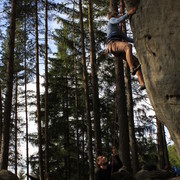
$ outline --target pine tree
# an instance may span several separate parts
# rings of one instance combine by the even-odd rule
[[[79,114],[78,110],[79,106],[78,87],[78,76],[77,61],[76,44],[76,37],[75,20],[75,0],[73,2],[73,15],[72,19],[73,23],[73,54],[74,70],[74,74],[75,90],[75,96],[74,113],[76,124],[76,131],[77,141],[76,139],[77,143],[76,142],[77,146],[77,179],[80,179],[81,174],[80,171],[80,142],[79,137],[80,139],[79,129],[80,131],[79,125],[80,127],[79,118]]]
[[[88,147],[89,166],[89,179],[92,180],[94,179],[94,165],[93,161],[92,146],[92,127],[90,113],[90,105],[89,92],[88,79],[86,63],[85,52],[84,36],[83,17],[82,8],[82,4],[81,0],[79,0],[80,19],[80,21],[81,37],[82,55],[82,59],[83,73],[83,77],[84,93],[85,97],[86,111],[86,116],[87,126],[86,124],[87,129]]]
[[[38,4],[37,0],[35,2],[35,11],[36,21],[35,25],[36,41],[36,90],[37,106],[37,113],[38,129],[38,142],[39,158],[39,176],[40,180],[44,179],[43,178],[43,169],[42,148],[41,125],[41,119],[40,114],[41,110],[40,101],[40,90],[39,73],[39,41],[38,43],[39,38],[37,37],[39,37],[38,30]]]
[[[129,67],[127,61],[124,61],[125,73],[126,90],[127,96],[127,106],[128,114],[129,128],[130,146],[131,151],[132,155],[132,159],[131,162],[132,166],[133,174],[137,174],[136,173],[139,169],[139,164],[138,157],[137,146],[135,134],[134,116],[133,102],[132,91],[131,79]],[[124,1],[122,0],[120,0],[120,4],[121,14],[124,15],[124,10],[125,6],[124,5]],[[124,21],[122,24],[122,33],[123,31],[126,35],[127,33],[126,24]]]
[[[121,58],[115,57],[115,65],[116,83],[116,108],[119,126],[119,144],[120,158],[121,158],[123,163],[127,168],[130,172],[131,171],[131,167],[129,149],[129,135],[128,124],[127,111],[126,104],[125,87],[124,78],[123,59]],[[117,5],[117,1],[110,1],[110,3],[111,11],[115,11],[118,12]]]
[[[14,64],[14,52],[15,38],[16,20],[16,0],[12,0],[11,3],[11,17],[10,30],[9,49],[9,59],[7,67],[7,86],[5,102],[4,120],[3,131],[1,149],[1,165],[0,169],[7,169],[8,165],[8,156],[9,148],[10,130],[11,113],[12,103],[12,98],[13,82]]]
[[[0,140],[2,137],[2,132],[3,126],[3,122],[2,119],[3,121],[2,112],[2,93],[1,80],[0,81]],[[0,142],[0,147],[1,145],[1,140]],[[0,152],[1,152],[1,151],[0,150]]]
[[[45,3],[45,179],[48,180],[49,180],[49,144],[48,131],[49,117],[48,100],[48,0],[46,0]]]
[[[100,118],[100,114],[99,111],[100,107],[99,102],[99,96],[98,83],[97,72],[96,55],[95,42],[94,35],[93,18],[92,5],[94,4],[90,1],[92,0],[88,0],[88,13],[89,25],[90,43],[90,55],[91,71],[92,83],[93,99],[93,103],[94,121],[94,125],[95,131],[94,129],[95,135],[95,144],[96,152],[97,156],[99,152],[100,156],[102,153],[101,136]]]

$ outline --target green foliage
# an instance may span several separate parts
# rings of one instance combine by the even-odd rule
[[[171,166],[174,167],[175,166],[180,167],[180,161],[176,150],[174,145],[169,145],[168,147],[169,159]]]

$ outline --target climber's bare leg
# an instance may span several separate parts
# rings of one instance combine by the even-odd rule
[[[138,78],[138,80],[141,86],[145,85],[142,73],[141,68],[136,72],[136,74]],[[133,62],[134,60],[134,65],[136,68],[139,64],[139,60],[138,62],[137,56],[136,58],[133,54],[133,60],[134,58]]]
[[[136,74],[138,78],[138,80],[141,86],[144,86],[145,85],[142,73],[141,69],[140,68],[136,73]]]
[[[141,87],[145,85],[142,73],[141,68],[136,72],[136,74],[138,78],[139,83],[141,86]],[[136,56],[135,56],[131,53],[132,60],[131,63],[132,63],[131,66],[133,67],[137,67],[139,64],[139,62]],[[122,58],[128,62],[127,55],[127,51],[129,54],[129,49],[128,52],[127,50],[125,54],[125,51],[123,54],[122,52],[122,56],[121,54]],[[131,67],[130,68],[131,70]]]
[[[126,60],[130,69],[131,72],[133,68],[138,66],[139,65],[139,61],[138,60],[132,53],[132,45],[127,42],[115,41],[116,42],[112,42],[110,46],[112,47],[110,48],[113,52],[117,53],[121,53],[122,59]],[[136,74],[138,78],[139,84],[140,82],[141,87],[145,85],[142,73],[141,68],[136,72]]]
[[[112,51],[118,53],[118,52],[123,53],[127,54],[126,55],[126,59],[129,66],[130,70],[135,67],[133,56],[132,51],[132,45],[127,42],[115,41],[112,45]]]

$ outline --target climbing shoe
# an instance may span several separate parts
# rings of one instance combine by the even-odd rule
[[[145,85],[141,85],[140,90],[142,90],[146,89]]]
[[[140,69],[141,65],[140,63],[137,67],[133,67],[131,70],[131,74],[134,75],[135,75],[138,70]]]

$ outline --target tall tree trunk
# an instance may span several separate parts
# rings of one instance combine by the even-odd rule
[[[79,144],[80,146],[79,141],[79,120],[78,116],[79,118],[78,107],[78,84],[77,67],[77,59],[76,50],[75,35],[75,31],[74,16],[75,4],[75,0],[73,2],[73,53],[74,69],[75,85],[75,111],[76,127],[76,133],[77,141],[76,139],[77,149],[77,176],[79,180],[80,180],[80,165],[79,158],[80,160],[79,155],[80,151]]]
[[[132,166],[133,174],[137,174],[136,173],[139,169],[139,164],[137,148],[137,144],[135,134],[134,118],[133,109],[133,105],[132,92],[130,72],[127,62],[125,62],[126,77],[127,95],[127,105],[128,111],[129,129],[130,145],[132,157]]]
[[[159,168],[164,169],[165,165],[164,154],[163,139],[162,130],[162,126],[161,122],[157,119],[156,118],[157,128],[157,134],[158,148],[158,160]]]
[[[92,3],[92,1],[90,0],[88,0],[88,12],[89,26],[90,44],[90,54],[91,72],[92,82],[93,100],[93,108],[94,116],[95,140],[95,145],[96,155],[100,154],[101,156],[102,152],[101,137],[100,119],[100,115],[99,99],[98,82],[97,74],[96,69],[96,57],[95,42],[94,38],[93,21]]]
[[[25,53],[24,51],[25,57],[25,66],[24,64],[25,68],[25,93],[24,91],[25,95],[25,112],[26,128],[26,172],[27,170],[26,174],[29,175],[29,138],[28,125],[29,127],[28,118],[28,109],[27,94],[27,82],[28,84],[27,79],[27,58],[26,43],[26,32],[27,34],[26,27],[27,29],[26,24],[26,15],[25,18],[25,25],[24,29],[25,33],[24,38],[25,39],[24,43]],[[29,180],[29,178],[27,175],[27,180]]]
[[[119,145],[120,157],[123,163],[127,168],[128,171],[131,171],[130,152],[129,143],[129,133],[128,124],[127,109],[126,104],[127,106],[126,100],[125,89],[124,74],[123,63],[123,59],[115,57],[115,66],[116,84],[116,103],[117,113],[119,125]],[[110,3],[111,11],[115,11],[118,12],[117,1],[118,0],[111,0]]]
[[[42,146],[41,129],[41,125],[40,110],[41,112],[40,107],[40,89],[39,72],[39,52],[38,35],[38,5],[37,0],[35,0],[35,12],[36,20],[35,25],[36,41],[36,88],[37,104],[37,114],[38,130],[38,141],[39,157],[39,179],[42,180],[43,180],[43,172],[42,161],[43,163],[42,156]]]
[[[18,105],[17,107],[18,101],[18,74],[16,71],[16,80],[15,95],[15,173],[17,176],[17,165],[18,167],[17,161],[18,157],[17,146],[17,130],[18,128],[17,126],[18,122],[17,124],[18,120],[18,110],[17,109]]]
[[[131,171],[130,153],[129,142],[129,136],[128,121],[126,103],[125,88],[123,63],[122,59],[117,59],[116,57],[115,61],[115,65],[116,83],[116,95],[117,113],[119,125],[119,143],[120,157],[124,165],[127,167],[128,171]]]
[[[110,10],[113,12],[118,12],[118,0],[110,0]]]
[[[165,166],[170,166],[169,157],[167,146],[166,137],[164,129],[164,125],[163,123],[162,130],[163,140],[164,152]]]
[[[49,180],[49,146],[48,131],[49,117],[48,100],[48,0],[45,0],[45,179],[48,180]]]
[[[0,81],[0,148],[1,146],[2,132],[3,128],[3,124],[2,111],[2,94],[1,87],[2,89],[1,84],[1,79]],[[0,155],[1,153],[1,148],[0,150]]]
[[[7,169],[8,165],[9,146],[10,132],[11,111],[12,109],[12,98],[13,82],[14,64],[14,54],[15,38],[16,20],[16,0],[11,0],[11,10],[10,29],[9,50],[9,58],[7,64],[7,84],[5,101],[4,120],[3,131],[1,149],[1,160],[0,169]]]
[[[92,145],[92,127],[90,113],[90,108],[89,95],[88,78],[86,64],[85,52],[84,37],[85,37],[84,35],[83,18],[82,8],[82,4],[81,0],[79,0],[80,19],[81,39],[82,52],[82,56],[83,74],[83,80],[85,97],[86,113],[87,128],[88,144],[88,148],[89,166],[89,180],[93,180],[94,178],[94,164],[93,160]]]
[[[170,165],[168,153],[166,140],[165,135],[164,126],[158,119],[157,117],[156,121],[157,125],[157,133],[158,149],[158,160],[159,168],[164,169],[165,167]]]
[[[125,68],[125,80],[126,84],[127,100],[128,117],[129,123],[129,129],[130,145],[132,157],[132,163],[133,174],[137,174],[136,173],[139,169],[139,163],[137,150],[137,146],[135,134],[134,120],[133,105],[132,91],[131,80],[130,72],[129,67],[127,63],[127,61],[124,62]],[[122,0],[120,0],[120,14],[123,15],[124,15],[124,1]],[[126,35],[126,26],[125,22],[123,23],[122,24],[122,30]]]

